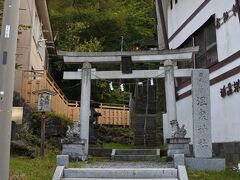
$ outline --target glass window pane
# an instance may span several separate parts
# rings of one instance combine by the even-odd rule
[[[211,24],[207,26],[206,31],[206,46],[208,46],[216,42],[216,32],[214,23],[211,23]]]
[[[216,63],[218,59],[217,54],[217,46],[213,47],[215,48],[211,48],[208,52],[207,50],[207,58],[208,66],[209,66],[215,63],[215,61]]]

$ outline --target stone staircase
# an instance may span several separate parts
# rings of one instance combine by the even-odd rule
[[[128,179],[159,179],[164,180],[162,179],[171,180],[177,180],[177,169],[171,168],[164,168],[160,169],[154,168],[148,169],[150,168],[97,168],[82,168],[76,169],[78,168],[71,168],[67,169],[64,169],[63,174],[64,175],[62,179],[63,180],[83,180],[88,179],[93,180],[102,179],[100,180],[121,179],[121,180]]]
[[[141,85],[143,86],[136,85],[134,95],[131,100],[132,104],[131,113],[131,126],[134,132],[134,146],[137,148],[151,148],[156,147],[157,137],[157,128],[158,124],[156,123],[157,119],[157,111],[156,109],[157,105],[156,90],[156,86],[151,86],[147,84]]]
[[[151,180],[188,180],[187,174],[185,166],[179,166],[176,168],[138,168],[134,167],[114,168],[115,167],[108,168],[103,167],[97,168],[67,168],[69,167],[69,163],[68,156],[61,155],[57,157],[57,167],[56,169],[52,180],[107,180],[111,180],[115,179],[122,180],[129,180],[133,179],[138,180],[146,179]]]
[[[111,158],[112,160],[117,161],[151,161],[158,160],[160,157],[160,149],[113,149],[112,151]]]

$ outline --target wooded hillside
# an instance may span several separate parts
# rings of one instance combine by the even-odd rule
[[[155,6],[153,0],[61,0],[48,0],[48,5],[52,27],[56,40],[57,50],[78,51],[121,51],[121,42],[123,38],[123,51],[134,50],[138,47],[144,48],[150,43],[155,42],[156,34]],[[114,84],[115,88],[114,92],[109,92],[108,82],[97,80],[92,82],[92,99],[102,102],[123,103],[128,103],[128,93],[120,92],[119,87],[120,80],[116,80]],[[52,74],[68,98],[76,100],[80,98],[80,91],[81,83],[76,81],[62,81],[62,71],[68,69],[76,71],[81,66],[65,66],[61,60],[52,59]],[[111,68],[120,69],[119,64],[116,68],[112,65],[104,65],[104,68]],[[125,86],[126,91],[130,91],[129,89],[134,88],[134,86]],[[102,67],[98,65],[97,69],[101,69]]]
[[[53,30],[55,34],[58,34],[58,49],[77,51],[94,51],[98,50],[107,51],[113,51],[120,50],[121,42],[121,36],[123,36],[124,42],[124,50],[130,50],[134,49],[136,45],[143,46],[149,41],[155,39],[155,15],[154,0],[61,0],[63,1],[55,0],[48,0],[49,8]]]

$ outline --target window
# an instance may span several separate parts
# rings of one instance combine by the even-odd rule
[[[215,27],[214,18],[212,18],[203,26],[205,27],[201,28],[199,32],[198,32],[194,35],[195,41],[195,45],[200,47],[199,53],[196,54],[196,67],[199,68],[208,68],[212,65],[216,63],[218,59],[217,54],[217,48],[216,35],[216,31]]]
[[[44,60],[45,56],[45,49],[46,43],[44,39],[42,28],[42,24],[37,13],[35,14],[35,18],[33,30],[33,35],[36,45],[36,46],[41,58],[41,60]]]
[[[35,41],[37,42],[41,36],[42,34],[41,29],[41,25],[39,17],[37,13],[35,14],[34,29],[34,35],[33,33]]]
[[[198,46],[199,46],[199,51],[195,56],[195,68],[208,68],[214,64],[217,63],[218,59],[217,52],[216,31],[215,26],[215,17],[212,16],[206,23],[191,36],[179,47],[181,48],[192,47],[193,45]],[[178,62],[179,68],[193,68],[194,66],[194,62]],[[180,82],[182,82],[186,80],[187,79],[180,78]]]

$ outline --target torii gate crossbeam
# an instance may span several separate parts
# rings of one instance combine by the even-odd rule
[[[125,52],[83,52],[85,53],[70,52],[58,51],[59,55],[63,55],[65,64],[74,64],[87,62],[92,63],[120,63],[122,60],[122,56],[131,56],[132,62],[134,63],[153,62],[158,62],[168,60],[174,60],[181,61],[192,60],[193,53],[198,51],[200,47],[192,47],[194,48],[189,48],[177,50],[165,51],[147,51]]]
[[[91,69],[91,79],[137,79],[156,78],[164,78],[165,76],[165,72],[164,68],[162,68],[158,70],[134,70],[133,69],[132,74],[123,74],[122,71],[96,71],[96,69]],[[80,69],[76,72],[64,72],[63,80],[81,80],[82,78],[82,70]],[[192,69],[175,69],[174,72],[174,77],[178,78],[181,77],[190,77],[191,75]]]

